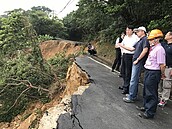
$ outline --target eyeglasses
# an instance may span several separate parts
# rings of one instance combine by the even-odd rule
[[[148,39],[148,41],[153,41],[155,39]]]

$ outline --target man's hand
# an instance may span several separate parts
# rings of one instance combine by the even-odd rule
[[[165,64],[160,64],[161,74],[161,79],[165,79],[166,78],[165,73]]]
[[[165,79],[166,78],[165,74],[161,74],[161,79]]]
[[[139,61],[138,57],[133,63],[135,66]]]
[[[138,60],[135,60],[133,63],[135,66],[138,62]]]
[[[170,72],[170,76],[172,77],[172,69]]]

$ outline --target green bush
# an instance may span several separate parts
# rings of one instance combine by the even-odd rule
[[[46,34],[44,35],[39,35],[38,37],[38,41],[41,42],[54,39],[54,37]]]
[[[62,53],[60,54],[58,54],[53,58],[48,61],[51,66],[53,67],[53,71],[54,71],[57,76],[58,74],[58,78],[60,79],[64,79],[66,76],[67,70],[72,61],[72,60],[69,59],[74,57],[74,55],[72,55],[67,57],[66,58],[64,53]]]
[[[53,81],[53,76],[49,67],[48,64],[44,63],[44,68],[45,70],[43,72],[39,65],[33,65],[29,60],[28,62],[28,57],[32,55],[21,54],[20,52],[20,55],[16,56],[16,58],[10,59],[5,58],[3,66],[0,66],[0,69],[3,74],[0,75],[0,101],[2,105],[2,107],[0,107],[0,121],[11,121],[13,117],[14,117],[26,109],[28,103],[32,102],[35,100],[39,100],[43,102],[48,102],[49,100],[48,91],[42,89],[48,89],[50,85]]]

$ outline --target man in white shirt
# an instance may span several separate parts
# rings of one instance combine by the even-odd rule
[[[124,81],[124,83],[122,87],[119,87],[119,89],[123,89],[122,95],[123,94],[128,94],[129,92],[129,88],[131,76],[132,66],[132,61],[134,53],[134,51],[131,51],[124,49],[121,51],[123,52],[122,63],[121,69],[122,71],[121,70],[122,77]],[[133,29],[135,29],[131,26],[128,26],[126,29],[126,35],[123,40],[122,43],[124,46],[129,47],[133,47],[139,40],[138,36],[133,33]]]

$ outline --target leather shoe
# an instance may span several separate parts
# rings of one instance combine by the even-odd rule
[[[117,76],[121,78],[123,76],[120,74]]]
[[[121,71],[118,69],[114,69],[119,72]]]
[[[124,90],[122,93],[123,94],[128,94],[129,92]]]
[[[118,89],[123,90],[123,87],[119,86]]]
[[[136,109],[140,111],[143,111],[144,113],[145,109],[145,108],[140,106],[136,106]]]
[[[144,113],[139,113],[138,116],[144,119],[152,119],[153,117],[148,116]]]

